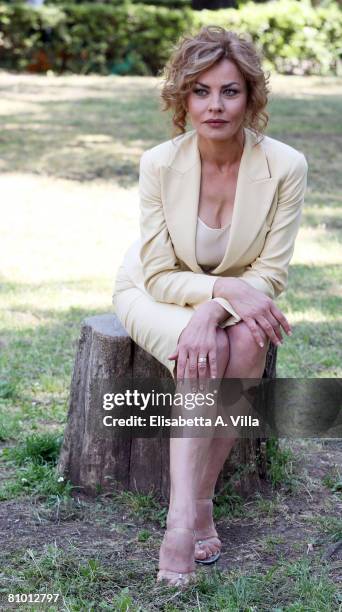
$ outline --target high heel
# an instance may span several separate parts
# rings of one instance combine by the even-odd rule
[[[196,544],[199,545],[201,551],[201,546],[206,544],[215,546],[218,550],[212,554],[203,558],[203,559],[195,557],[195,562],[199,564],[208,565],[212,564],[218,561],[221,555],[221,543],[214,525],[208,529],[195,530],[196,538]],[[196,504],[200,504],[202,507],[202,518],[204,513],[204,515],[212,517],[212,508],[213,500],[210,498],[202,498],[196,500]],[[196,549],[195,554],[196,556]]]
[[[183,587],[187,585],[196,578],[194,559],[195,535],[195,529],[179,527],[169,527],[165,533],[163,542],[160,549],[159,566],[159,570],[157,578],[157,582],[166,581],[169,586],[179,586]],[[171,543],[170,538],[170,533],[178,531],[178,545],[175,546],[175,542]],[[184,562],[184,550],[189,549],[188,559]],[[169,557],[164,562],[161,558]],[[181,551],[182,559],[180,558],[179,551]]]

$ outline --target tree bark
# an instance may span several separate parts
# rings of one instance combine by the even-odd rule
[[[68,416],[57,470],[72,482],[76,488],[90,496],[115,490],[131,490],[145,493],[152,492],[163,501],[169,496],[169,438],[122,438],[105,436],[99,429],[98,424],[102,417],[103,394],[112,392],[116,379],[147,378],[173,380],[170,374],[164,366],[134,343],[113,313],[86,318],[82,325],[71,384]],[[259,488],[266,473],[265,441],[245,439],[238,442],[230,458],[226,463],[217,484],[217,491],[243,465],[244,471],[239,477],[236,487],[241,494],[246,495]],[[276,378],[276,348],[271,342],[264,374],[266,378]]]

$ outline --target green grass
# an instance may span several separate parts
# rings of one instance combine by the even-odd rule
[[[39,499],[61,498],[65,495],[70,495],[72,487],[68,482],[58,480],[61,478],[54,467],[47,465],[36,465],[31,463],[17,469],[12,476],[0,489],[0,501],[3,501],[29,495]]]
[[[266,443],[267,473],[269,479],[274,487],[281,485],[288,490],[294,490],[298,483],[294,471],[294,464],[296,460],[295,456],[291,449],[285,447],[278,444],[277,439],[269,438]]]
[[[217,520],[223,517],[238,517],[242,515],[243,511],[243,499],[240,494],[237,493],[232,484],[233,483],[227,482],[223,487],[214,497],[214,505],[213,509],[214,515],[214,519]]]
[[[9,465],[11,475],[0,488],[0,501],[11,499],[22,496],[29,495],[48,500],[52,498],[70,496],[73,485],[58,473],[56,468],[63,436],[47,432],[42,434],[35,434],[28,436],[16,446],[4,448],[2,453],[3,461]]]
[[[273,611],[278,612],[337,612],[339,601],[325,565],[316,566],[307,559],[292,563],[281,561],[271,568],[247,574],[243,571],[225,572],[215,570],[209,574],[201,572],[196,587],[191,587],[183,592],[155,585],[154,578],[141,561],[135,561],[103,564],[94,558],[83,558],[74,547],[63,550],[53,545],[48,545],[38,552],[29,548],[23,556],[17,555],[12,561],[16,571],[11,574],[5,565],[3,575],[6,585],[6,590],[1,585],[0,593],[14,592],[18,593],[33,592],[45,592],[61,594],[58,606],[50,606],[49,611],[115,610],[132,611],[159,610],[167,612],[181,610],[192,611],[199,610],[214,611],[223,610],[233,612]]]
[[[315,517],[314,520],[324,534],[328,536],[330,542],[337,542],[342,540],[342,520],[340,517],[326,516],[321,516],[319,517]]]
[[[166,521],[167,509],[161,506],[152,494],[143,494],[130,491],[124,491],[118,494],[114,492],[112,498],[124,508],[130,517],[135,520],[146,521],[151,521],[157,523],[162,527],[165,527]]]
[[[34,434],[29,436],[19,445],[13,448],[9,448],[5,456],[19,465],[22,465],[28,462],[31,462],[36,465],[40,465],[46,463],[56,464],[58,459],[62,440],[62,436],[57,436],[48,432],[44,434]]]
[[[331,489],[333,492],[338,493],[342,492],[342,475],[340,471],[341,470],[336,469],[329,473],[325,475],[325,476],[322,481],[324,485]]]
[[[279,493],[275,495],[270,499],[266,498],[259,493],[256,496],[256,507],[259,513],[267,516],[271,516],[279,513],[279,508],[282,503],[282,495]]]

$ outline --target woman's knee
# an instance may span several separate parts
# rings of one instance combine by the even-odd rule
[[[259,366],[264,360],[268,350],[269,344],[269,339],[262,331],[262,335],[264,343],[264,347],[260,347],[257,342],[248,326],[245,322],[241,321],[228,329],[228,333],[230,345],[231,355],[235,354],[236,356],[240,357],[247,370]]]
[[[219,327],[218,327],[216,331],[217,360],[218,374],[219,377],[222,377],[225,370],[228,364],[230,355],[229,351],[230,351],[229,339],[227,334],[225,330]]]

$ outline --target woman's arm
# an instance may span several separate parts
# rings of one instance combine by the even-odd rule
[[[141,157],[140,168],[139,187],[141,212],[140,223],[142,242],[140,253],[143,269],[145,289],[158,301],[177,304],[183,306],[197,306],[211,299],[215,280],[220,277],[187,271],[181,271],[173,247],[166,223],[162,202],[160,180],[158,174],[158,169],[155,168],[148,150]]]

